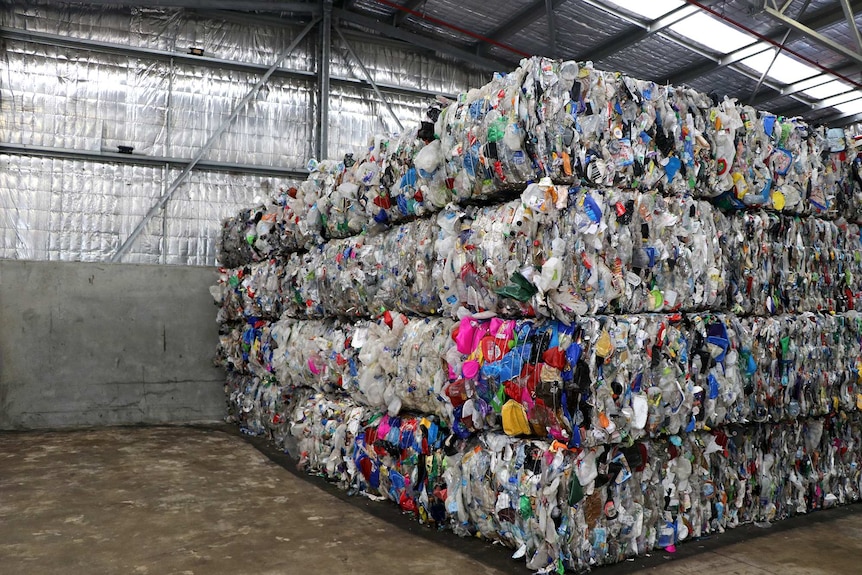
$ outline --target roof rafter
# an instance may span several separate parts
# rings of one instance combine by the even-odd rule
[[[761,105],[769,101],[783,96],[787,96],[807,90],[835,80],[834,78],[823,73],[819,73],[814,76],[783,86],[779,90],[769,94],[763,93],[759,95],[753,100],[751,104],[756,107]],[[860,67],[857,63],[850,61],[846,61],[834,67],[836,71],[842,74],[850,74],[860,71]]]
[[[834,115],[822,118],[821,122],[825,125],[837,127],[842,127],[862,122],[862,113],[855,113],[849,114],[841,112]]]
[[[415,10],[422,4],[427,0],[408,0],[402,5],[406,10],[396,11],[393,17],[393,25],[397,26],[400,25],[403,20],[410,16],[410,14],[407,10]]]
[[[473,65],[480,69],[494,71],[500,69],[501,64],[509,67],[510,63],[487,56],[480,56],[464,48],[460,48],[450,42],[414,33],[403,28],[390,25],[368,16],[337,8],[333,10],[333,15],[345,21],[373,31],[388,37],[404,41],[417,46],[437,52]]]
[[[486,34],[487,37],[496,41],[501,41],[511,37],[539,20],[547,14],[547,6],[545,0],[535,0],[514,14],[505,21]],[[552,0],[552,8],[556,10],[568,0]],[[475,50],[487,49],[487,46],[480,42],[475,42],[472,47]]]
[[[794,19],[768,6],[764,6],[764,12],[776,20],[801,33],[806,37],[826,47],[835,52],[856,60],[862,64],[862,54],[819,33],[813,28],[800,21]],[[844,14],[843,8],[840,13]]]
[[[147,7],[166,8],[213,9],[226,9],[238,11],[255,11],[286,12],[310,14],[320,14],[322,10],[321,2],[292,2],[251,0],[239,2],[231,0],[150,0],[146,3]],[[144,3],[133,0],[75,0],[76,4],[99,6],[140,6]]]
[[[681,84],[704,75],[767,49],[772,48],[758,41],[753,41],[752,43],[739,49],[722,56],[718,64],[711,60],[705,59],[695,63],[665,78],[664,82],[675,84]],[[801,21],[806,26],[813,29],[820,29],[844,20],[844,13],[840,6],[831,6],[817,11]],[[780,26],[769,31],[765,35],[778,42],[786,31],[786,27]],[[862,1],[856,0],[853,4],[855,9],[862,10]]]
[[[623,32],[601,44],[578,55],[575,59],[598,61],[632,46],[652,35],[697,12],[698,8],[687,5],[683,5],[656,19],[642,26],[634,25],[628,28]]]

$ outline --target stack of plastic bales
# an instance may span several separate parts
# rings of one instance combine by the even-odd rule
[[[311,472],[321,473],[352,492],[391,500],[423,523],[502,542],[537,571],[580,571],[750,522],[765,522],[860,499],[862,422],[862,271],[860,162],[841,131],[818,128],[697,93],[594,70],[590,65],[534,58],[443,108],[432,107],[422,125],[398,138],[371,137],[364,149],[335,162],[309,162],[310,179],[265,209],[245,212],[227,223],[222,248],[223,276],[213,291],[222,324],[219,359],[228,371],[229,415],[248,433],[267,434]]]

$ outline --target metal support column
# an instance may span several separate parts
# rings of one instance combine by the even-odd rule
[[[545,0],[545,9],[547,21],[549,38],[548,41],[549,56],[553,58],[557,58],[557,43],[556,16],[554,10],[554,4],[553,0]]]
[[[165,132],[164,145],[165,155],[170,157],[171,153],[171,128],[173,120],[173,84],[175,72],[174,63],[174,58],[170,58],[169,62],[168,81],[168,88],[165,121]],[[160,248],[160,261],[163,265],[167,263],[168,239],[168,205],[167,201],[162,208],[162,224]],[[168,179],[170,176],[170,163],[165,162],[163,172],[163,195],[168,192]]]
[[[353,60],[357,62],[365,77],[377,96],[392,116],[398,126],[399,130],[403,131],[403,126],[398,116],[394,111],[390,103],[381,92],[372,76],[357,55],[350,44],[342,33],[339,27],[335,27],[336,33],[344,44]]]
[[[119,247],[111,259],[112,262],[118,262],[140,235],[149,221],[155,216],[170,199],[205,154],[221,136],[243,109],[266,83],[285,58],[293,51],[312,28],[316,25],[319,20],[315,19],[305,27],[289,46],[277,57],[274,63],[234,108],[232,112],[212,134],[201,148],[159,199],[148,211],[129,236]]]
[[[862,35],[860,32],[859,28],[856,24],[854,15],[849,0],[840,0],[841,5],[850,30],[852,32],[859,50],[862,54]]]
[[[329,116],[330,84],[331,34],[332,0],[325,0],[323,4],[323,15],[320,27],[320,46],[318,68],[318,101],[317,114],[318,136],[316,155],[319,160],[324,160],[328,158],[328,138]]]
[[[803,34],[810,39],[836,52],[854,60],[859,63],[862,63],[862,53],[838,43],[792,18],[769,6],[765,6],[764,12],[775,20],[784,24]]]
[[[790,27],[784,33],[783,37],[768,66],[762,73],[749,99],[749,104],[751,105],[761,88],[766,77],[778,58],[793,31]],[[801,18],[810,4],[810,0],[806,0],[799,13],[797,18]],[[783,14],[791,2],[788,2],[780,9]]]

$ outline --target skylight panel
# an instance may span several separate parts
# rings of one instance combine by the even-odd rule
[[[862,99],[859,99],[841,104],[834,106],[843,113],[847,115],[851,115],[862,114]]]
[[[722,54],[726,54],[755,42],[755,38],[703,12],[698,12],[670,26],[671,30],[681,35]]]
[[[855,91],[849,92],[826,99],[820,101],[819,106],[823,108],[830,107],[836,107],[839,105],[858,101],[862,96],[862,92],[857,90]]]
[[[845,92],[852,88],[850,85],[837,80],[833,80],[824,84],[807,89],[802,92],[807,95],[814,98],[821,99],[829,98]]]
[[[815,68],[783,54],[779,54],[770,68],[776,50],[772,49],[750,57],[739,62],[761,73],[768,69],[767,76],[783,84],[789,84],[815,75],[820,71]]]

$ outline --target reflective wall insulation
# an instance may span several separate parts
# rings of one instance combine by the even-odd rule
[[[163,54],[145,55],[98,48],[87,50],[7,38],[0,75],[0,143],[47,147],[73,152],[116,152],[119,145],[134,147],[134,154],[190,160],[259,78],[259,74],[171,58]],[[97,161],[0,154],[0,258],[99,261],[108,260],[180,172],[176,167],[127,165]],[[205,57],[268,66],[299,33],[300,28],[246,16],[146,8],[91,8],[48,2],[10,2],[0,9],[0,26],[140,49],[186,54],[191,47],[204,49]],[[301,170],[312,155],[317,134],[314,121],[318,99],[316,81],[317,32],[313,30],[281,64],[294,73],[274,75],[204,156],[208,161]],[[200,170],[193,172],[168,203],[167,214],[154,217],[123,261],[214,266],[216,241],[221,220],[247,205],[297,183],[288,178]],[[396,132],[397,122],[364,81],[364,74],[339,38],[333,34],[329,140],[330,155],[337,158],[363,144],[368,134]],[[373,44],[346,33],[352,47],[376,81],[388,86],[453,95],[487,80],[453,64],[403,50],[391,42]],[[417,123],[430,97],[384,89],[385,96],[402,123]]]
[[[105,261],[112,255],[163,192],[165,187],[179,175],[179,170],[144,166],[0,154],[0,257],[10,259],[91,261]],[[168,205],[168,220],[160,214],[152,220],[123,260],[132,263],[164,263],[194,265],[214,265],[219,222],[236,211],[236,205],[259,203],[282,187],[289,187],[298,183],[287,178],[202,171],[194,171]]]

